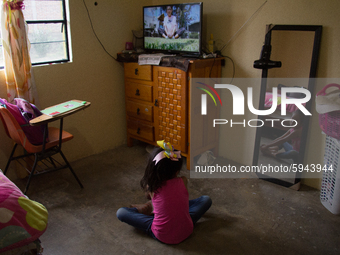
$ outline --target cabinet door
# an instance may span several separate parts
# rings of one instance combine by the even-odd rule
[[[153,71],[154,85],[155,113],[154,117],[155,131],[155,141],[164,140],[171,143],[175,149],[180,150],[183,152],[187,152],[187,81],[186,72],[175,68],[155,66]]]

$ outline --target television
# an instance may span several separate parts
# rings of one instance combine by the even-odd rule
[[[143,47],[145,51],[150,52],[175,53],[190,56],[200,56],[202,51],[202,39],[203,9],[203,2],[198,2],[196,3],[189,3],[164,5],[144,6],[143,9],[143,19],[144,23],[143,28]]]

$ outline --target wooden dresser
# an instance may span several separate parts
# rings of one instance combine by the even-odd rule
[[[164,139],[172,144],[174,148],[181,151],[183,156],[190,158],[190,102],[190,83],[192,78],[217,77],[221,77],[221,64],[223,58],[214,59],[201,59],[191,61],[187,72],[181,70],[177,68],[146,65],[138,65],[138,63],[124,63],[126,108],[127,130],[127,146],[133,146],[133,139],[137,139],[156,146],[156,141]],[[190,163],[187,159],[187,168],[190,169]]]

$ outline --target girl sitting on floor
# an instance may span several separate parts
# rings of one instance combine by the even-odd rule
[[[289,129],[285,134],[268,144],[262,144],[260,147],[261,152],[266,155],[275,157],[281,159],[292,159],[294,163],[298,162],[301,138],[304,115],[301,110],[297,110],[293,112],[292,118],[297,123],[295,127]],[[286,151],[280,152],[278,151],[283,148]]]
[[[177,244],[183,241],[191,235],[194,225],[210,207],[212,202],[209,196],[202,196],[189,202],[189,196],[187,188],[187,181],[186,177],[177,177],[182,167],[183,161],[181,157],[180,151],[174,151],[173,146],[169,143],[165,143],[164,140],[156,143],[162,148],[156,148],[152,153],[145,171],[145,173],[141,181],[141,186],[146,193],[147,197],[152,200],[144,204],[138,205],[134,205],[130,208],[126,207],[120,208],[117,212],[117,216],[119,220],[144,231],[149,235],[158,240],[164,243],[171,244]]]

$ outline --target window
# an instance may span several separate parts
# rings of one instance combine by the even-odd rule
[[[30,54],[32,65],[66,62],[70,61],[69,50],[67,25],[66,4],[67,0],[26,0],[24,3],[23,13],[28,26],[28,37],[31,45]],[[2,48],[2,44],[1,47],[0,66],[4,67]]]

